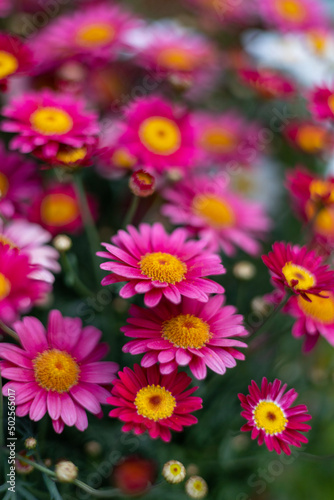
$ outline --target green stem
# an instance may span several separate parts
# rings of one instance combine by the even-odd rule
[[[282,300],[265,319],[259,327],[252,335],[252,339],[254,336],[259,334],[267,324],[275,318],[276,316],[283,308],[287,303],[291,296],[291,293],[287,292],[285,296]]]
[[[78,197],[82,218],[84,223],[85,229],[91,252],[92,261],[93,269],[96,281],[99,287],[101,281],[100,272],[96,255],[96,251],[97,252],[101,250],[101,244],[99,236],[90,209],[86,194],[80,173],[78,173],[72,177],[74,178],[75,188]]]
[[[66,283],[70,286],[81,296],[86,297],[94,295],[88,288],[80,279],[77,275],[66,253],[62,251],[61,255],[61,259],[62,267],[66,277]]]
[[[332,460],[334,459],[334,455],[320,456],[315,455],[303,452],[300,452],[300,456],[303,458],[305,458],[311,461],[319,461]]]
[[[20,342],[19,337],[16,332],[6,325],[1,321],[0,322],[0,329],[1,329],[11,337],[17,342]]]
[[[139,204],[140,197],[133,195],[133,197],[127,213],[124,219],[124,227],[126,227],[129,223],[130,225],[132,221],[138,208]]]

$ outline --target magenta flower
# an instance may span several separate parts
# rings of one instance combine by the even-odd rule
[[[37,165],[18,154],[6,152],[4,145],[0,142],[0,207],[0,213],[6,218],[11,218],[15,215],[20,215],[25,214],[28,206],[34,198],[42,189],[40,181],[37,172]]]
[[[181,168],[189,167],[195,155],[194,136],[194,130],[190,120],[189,113],[184,109],[175,107],[169,102],[157,96],[139,98],[130,105],[125,115],[125,130],[119,140],[119,145],[128,149],[129,153],[135,157],[140,164],[161,171],[174,167]]]
[[[323,264],[323,257],[317,256],[316,251],[309,251],[305,245],[304,247],[294,246],[280,242],[275,242],[273,246],[273,251],[266,256],[262,256],[262,260],[271,272],[274,284],[278,286],[279,290],[284,291],[285,287],[294,293],[302,295],[306,301],[312,301],[312,295],[319,295],[323,292],[323,296],[327,295],[325,291],[331,291],[334,287],[334,271],[329,270],[329,266]]]
[[[258,254],[262,248],[257,240],[262,238],[269,229],[270,222],[264,211],[262,205],[257,202],[242,199],[239,195],[234,193],[224,180],[217,176],[212,178],[205,176],[186,178],[173,187],[165,190],[164,195],[168,203],[162,206],[162,212],[165,216],[169,217],[172,223],[178,225],[185,225],[189,233],[198,235],[201,240],[207,241],[209,248],[213,251],[223,250],[227,255],[235,255],[237,246],[252,255]]]
[[[287,384],[282,385],[281,381],[277,379],[272,383],[268,383],[267,379],[263,378],[260,389],[253,380],[249,388],[249,395],[245,396],[241,394],[238,395],[241,405],[244,410],[240,415],[248,421],[240,430],[244,432],[251,431],[251,439],[258,439],[258,445],[265,443],[270,452],[274,450],[279,454],[283,451],[287,455],[291,455],[290,446],[300,447],[302,443],[307,443],[308,439],[301,432],[306,432],[310,430],[311,426],[304,423],[312,418],[307,412],[307,407],[303,405],[291,407],[298,395],[293,388],[286,392]]]
[[[6,224],[0,219],[0,243],[8,245],[12,248],[18,248],[21,254],[25,254],[29,257],[29,261],[32,265],[36,266],[36,270],[32,272],[30,276],[39,279],[52,283],[54,282],[54,276],[51,272],[59,272],[61,267],[58,261],[59,257],[59,252],[53,247],[47,244],[52,240],[52,235],[37,224],[32,224],[25,220],[16,219]]]
[[[257,0],[259,10],[265,22],[269,25],[282,31],[307,31],[313,29],[328,27],[328,13],[326,10],[324,3],[317,0]]]
[[[225,270],[218,255],[213,254],[203,249],[206,241],[186,241],[186,232],[182,229],[175,230],[171,235],[167,234],[160,223],[156,223],[151,226],[147,224],[141,224],[138,231],[134,226],[127,226],[128,232],[121,230],[111,240],[113,245],[103,243],[108,252],[98,252],[98,256],[109,259],[108,262],[101,264],[100,268],[113,272],[102,280],[102,285],[107,285],[119,282],[127,281],[120,293],[121,298],[128,298],[141,293],[145,294],[144,301],[146,306],[155,307],[163,296],[168,300],[176,304],[181,303],[181,295],[207,303],[210,293],[224,293],[223,287],[205,276],[225,274]]]
[[[312,113],[315,119],[325,120],[328,119],[334,119],[334,86],[329,87],[325,86],[321,87],[315,87],[310,94],[309,99],[309,106]]]
[[[35,317],[26,317],[20,322],[15,323],[14,327],[20,338],[22,347],[4,343],[0,345],[0,365],[2,376],[10,380],[3,388],[3,394],[7,397],[9,388],[16,393],[17,416],[29,415],[30,420],[39,421],[47,412],[51,418],[56,433],[61,433],[65,425],[74,426],[83,432],[88,426],[86,410],[96,415],[101,413],[101,403],[105,403],[109,393],[103,386],[112,382],[118,367],[116,363],[99,361],[108,351],[108,345],[99,343],[102,333],[94,327],[90,326],[83,328],[80,318],[63,318],[59,310],[50,311],[47,330]]]
[[[32,71],[33,63],[32,53],[30,50],[19,38],[8,33],[0,32],[0,86],[1,90],[6,90],[8,79],[14,76],[25,74],[27,74]],[[0,16],[1,14],[1,2],[0,4]]]
[[[10,147],[25,153],[35,153],[46,160],[55,161],[58,153],[62,153],[62,147],[68,147],[77,149],[96,144],[98,131],[97,116],[93,113],[84,110],[84,103],[71,95],[58,94],[47,90],[33,93],[28,93],[12,99],[9,105],[5,107],[3,113],[7,118],[2,125],[2,130],[17,134],[15,138],[11,140]]]
[[[50,285],[46,282],[36,278],[38,269],[37,265],[32,265],[29,261],[29,257],[20,252],[17,248],[11,248],[8,244],[4,245],[0,241],[0,318],[4,323],[11,324],[17,319],[20,314],[25,313],[30,310],[37,301],[43,299],[51,289]]]
[[[207,366],[218,374],[223,375],[227,369],[236,366],[236,359],[244,360],[244,355],[235,348],[248,346],[237,338],[248,334],[242,324],[243,317],[236,314],[236,309],[232,306],[224,306],[225,299],[222,295],[210,298],[206,304],[185,297],[179,305],[170,304],[166,299],[162,299],[159,305],[149,310],[132,305],[130,311],[129,324],[121,328],[125,335],[137,339],[126,343],[122,350],[134,355],[145,353],[140,364],[147,368],[158,363],[161,374],[169,374],[180,366],[188,366],[197,379],[205,379],[207,372]]]
[[[191,395],[196,391],[197,387],[186,390],[191,382],[191,378],[183,372],[178,373],[175,371],[167,375],[161,375],[157,366],[153,366],[147,369],[143,368],[136,364],[133,371],[126,367],[117,374],[119,378],[113,382],[114,386],[111,392],[112,396],[107,399],[107,403],[118,407],[110,411],[109,416],[119,418],[124,424],[122,429],[125,433],[133,430],[135,434],[142,434],[147,430],[152,439],[160,438],[167,442],[171,440],[171,434],[170,429],[176,431],[182,431],[184,426],[189,426],[197,423],[197,419],[191,413],[202,408],[202,399]]]

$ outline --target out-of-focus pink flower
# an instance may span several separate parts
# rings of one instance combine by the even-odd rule
[[[284,99],[292,97],[296,92],[296,88],[291,79],[269,69],[263,69],[259,70],[251,68],[252,69],[240,69],[239,74],[243,82],[254,89],[259,94],[263,97],[268,99],[277,98],[282,98]]]
[[[328,13],[326,10],[324,2],[316,0],[257,0],[259,12],[262,16],[265,23],[278,29],[284,31],[307,31],[316,28],[323,28],[328,26]]]

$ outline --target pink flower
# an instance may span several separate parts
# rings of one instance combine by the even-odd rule
[[[79,203],[76,192],[71,184],[54,183],[48,186],[33,202],[28,212],[28,216],[29,220],[39,224],[53,235],[65,232],[68,233],[75,233],[81,230],[83,226]],[[92,214],[96,217],[96,200],[89,196],[88,199]]]
[[[239,70],[240,77],[244,83],[253,88],[261,96],[267,99],[284,99],[291,98],[296,92],[296,88],[293,82],[289,78],[285,77],[277,72],[263,68],[260,70],[250,68]]]
[[[119,146],[127,148],[130,154],[136,158],[138,162],[144,166],[151,167],[160,172],[166,169],[174,167],[183,168],[190,166],[195,154],[194,137],[194,131],[188,113],[183,109],[177,108],[167,101],[159,97],[153,96],[138,99],[130,105],[125,115],[125,130],[119,140]]]
[[[2,376],[10,380],[3,388],[3,395],[8,396],[9,389],[16,392],[16,414],[21,417],[29,414],[30,420],[39,421],[47,412],[51,418],[54,429],[58,434],[63,431],[64,425],[73,426],[82,431],[88,427],[86,410],[96,415],[101,413],[101,403],[105,403],[109,393],[102,385],[111,384],[119,365],[112,362],[99,362],[108,352],[108,345],[99,343],[102,333],[94,327],[90,326],[83,328],[80,318],[63,318],[59,310],[50,311],[47,332],[39,320],[33,317],[26,317],[20,322],[15,323],[14,327],[20,338],[22,348],[6,343],[0,344],[0,356],[3,360],[0,364]]]
[[[244,359],[244,355],[238,351],[236,347],[248,347],[245,343],[236,338],[248,335],[242,324],[243,317],[236,314],[236,309],[232,306],[224,306],[225,298],[221,296],[214,296],[206,304],[186,298],[178,305],[170,304],[166,299],[162,300],[158,306],[149,310],[132,305],[130,311],[129,325],[121,328],[125,335],[137,339],[126,343],[122,350],[134,355],[145,353],[140,365],[147,368],[158,363],[161,374],[169,374],[180,366],[188,366],[193,374],[198,379],[205,379],[207,372],[206,366],[223,376],[227,369],[236,366],[236,359]]]
[[[198,235],[202,241],[206,241],[213,252],[221,249],[228,255],[234,255],[237,247],[239,247],[249,254],[255,255],[260,252],[261,247],[257,239],[262,238],[269,228],[270,222],[261,205],[256,202],[242,199],[239,195],[232,192],[230,187],[219,176],[211,178],[200,176],[186,179],[173,187],[165,190],[164,195],[168,203],[162,207],[162,213],[170,218],[171,223],[185,225],[189,232]]]
[[[9,119],[3,122],[2,130],[17,134],[15,138],[11,140],[10,147],[25,153],[35,153],[46,160],[54,160],[60,152],[62,147],[81,148],[96,144],[99,130],[96,114],[84,112],[84,103],[69,94],[65,95],[52,92],[48,90],[43,90],[39,92],[25,94],[13,99],[2,113]]]
[[[101,264],[100,268],[113,272],[102,280],[102,285],[107,285],[119,282],[127,281],[119,293],[121,297],[128,298],[138,294],[145,293],[144,300],[146,306],[155,307],[163,296],[168,300],[176,304],[181,303],[181,295],[204,302],[208,302],[208,294],[225,292],[222,286],[206,277],[208,275],[217,275],[224,274],[225,270],[218,256],[203,249],[206,241],[186,241],[186,231],[178,229],[168,236],[160,222],[151,225],[141,223],[138,230],[132,226],[127,226],[128,232],[121,230],[111,239],[113,245],[103,243],[108,252],[98,252],[99,257],[107,258],[108,262]]]
[[[0,141],[0,213],[6,218],[11,218],[15,215],[24,214],[28,206],[34,198],[41,190],[41,185],[37,171],[37,165],[18,154],[6,152],[4,145]]]
[[[321,335],[334,347],[334,296],[332,292],[324,291],[323,296],[311,296],[311,302],[305,300],[302,296],[292,297],[288,302],[284,311],[297,319],[292,329],[292,333],[296,338],[305,337],[303,349],[304,353],[312,350]]]
[[[126,367],[117,374],[119,378],[113,382],[114,386],[111,392],[112,396],[107,399],[107,403],[118,407],[110,412],[109,416],[119,418],[124,424],[122,429],[125,433],[133,430],[135,434],[142,434],[147,430],[152,439],[160,438],[168,443],[171,439],[170,429],[177,431],[182,431],[184,426],[189,426],[197,423],[197,419],[191,413],[202,408],[202,398],[190,396],[196,391],[197,387],[186,390],[192,380],[183,372],[178,373],[175,371],[167,375],[161,375],[157,366],[153,366],[147,369],[143,368],[136,364],[133,371]]]
[[[139,26],[141,22],[121,6],[111,5],[106,2],[93,2],[95,4],[58,17],[35,36],[31,42],[31,47],[41,63],[46,66],[68,59],[81,61],[90,65],[94,63],[109,62],[116,59],[122,51],[127,46],[126,37],[133,28]]]
[[[324,265],[323,258],[317,255],[315,251],[309,251],[306,246],[302,247],[281,242],[275,242],[272,248],[274,250],[267,255],[262,256],[262,260],[271,272],[274,284],[282,291],[286,288],[295,294],[303,296],[306,301],[311,301],[313,295],[320,295],[323,291],[327,292],[334,288],[334,271],[329,270],[329,266]]]
[[[259,9],[264,21],[269,25],[283,31],[305,31],[316,28],[325,28],[328,24],[328,12],[326,12],[324,3],[317,0],[257,0]]]
[[[334,117],[334,86],[330,87],[315,87],[312,91],[309,96],[309,104],[310,110],[315,118],[320,120],[333,119]]]
[[[203,16],[208,18],[208,21],[222,24],[227,28],[231,28],[234,24],[243,26],[251,24],[256,21],[256,7],[255,0],[240,0],[236,1],[216,0],[186,0],[192,9],[195,8],[199,11],[201,21]]]
[[[308,120],[304,120],[302,121],[294,121],[288,124],[284,131],[284,133],[291,143],[300,150],[309,154],[317,154],[333,150],[334,144],[333,136],[328,128],[321,124]]]
[[[29,257],[19,252],[18,248],[12,248],[8,245],[0,244],[0,318],[4,323],[11,324],[17,319],[19,315],[28,312],[38,300],[43,299],[50,290],[50,285],[44,281],[35,278],[36,276],[37,266],[33,265],[29,262]]]
[[[0,219],[0,243],[8,245],[12,248],[18,248],[20,253],[28,256],[31,264],[36,266],[36,270],[29,276],[52,283],[54,282],[54,277],[51,271],[56,272],[60,271],[61,267],[58,261],[59,255],[55,248],[46,244],[51,241],[52,236],[40,226],[36,224],[32,224],[25,220],[15,220],[6,224]]]
[[[261,388],[253,381],[249,387],[249,395],[245,396],[241,394],[238,395],[241,405],[244,410],[240,415],[248,421],[240,430],[244,432],[251,431],[251,439],[258,439],[258,445],[265,443],[269,451],[275,450],[279,455],[283,451],[287,456],[291,454],[290,446],[301,447],[301,443],[307,443],[308,439],[301,432],[306,432],[310,430],[311,426],[304,423],[312,418],[307,412],[307,406],[301,405],[290,407],[298,395],[293,388],[286,392],[287,384],[282,385],[281,381],[277,379],[273,382],[268,383],[267,379],[263,378]]]
[[[0,86],[1,90],[6,90],[8,78],[18,75],[27,74],[32,71],[33,67],[32,53],[28,47],[22,43],[22,41],[17,37],[0,31]],[[0,16],[1,14],[1,2],[0,4]]]
[[[224,164],[227,162],[236,162],[245,165],[253,163],[259,157],[260,141],[260,129],[256,123],[248,123],[243,116],[235,112],[229,112],[218,114],[199,112],[194,115],[193,122],[195,127],[196,143],[198,150],[197,160],[199,164],[207,163],[217,165]]]

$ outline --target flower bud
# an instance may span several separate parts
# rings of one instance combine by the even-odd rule
[[[98,457],[102,452],[102,447],[100,443],[96,441],[90,441],[85,444],[85,449],[86,453],[92,457]]]
[[[20,458],[16,458],[15,463],[15,468],[16,472],[23,475],[27,475],[31,473],[33,471],[34,467],[30,464],[25,463],[25,462],[20,460]],[[35,461],[33,457],[28,457],[26,451],[24,450],[19,452],[19,453],[22,457],[27,458],[31,461]]]
[[[187,494],[190,498],[201,499],[205,497],[206,496],[208,492],[208,488],[207,484],[205,480],[199,476],[191,476],[187,481],[185,485],[185,489]]]
[[[31,450],[36,448],[37,444],[37,440],[33,437],[30,437],[25,440],[25,448]]]
[[[65,483],[70,483],[74,481],[77,477],[78,475],[78,469],[73,463],[69,461],[63,460],[56,464],[55,471],[58,481]]]
[[[250,280],[254,277],[256,273],[256,269],[254,265],[250,262],[246,261],[241,261],[237,263],[236,263],[233,268],[233,273],[235,277],[241,280],[246,280],[244,281]]]
[[[54,238],[53,243],[54,247],[60,252],[66,252],[70,250],[72,246],[72,241],[70,237],[64,234],[59,234]]]
[[[186,470],[184,466],[181,462],[175,460],[171,460],[166,463],[165,464],[162,471],[162,474],[166,481],[174,484],[179,483],[183,481],[186,475]]]
[[[140,169],[133,173],[130,178],[129,185],[130,189],[134,195],[141,197],[147,197],[153,194],[155,190],[155,178],[150,174],[144,170]]]

